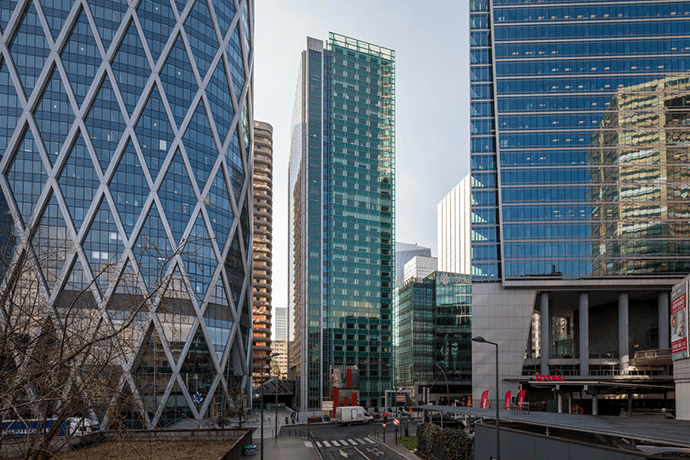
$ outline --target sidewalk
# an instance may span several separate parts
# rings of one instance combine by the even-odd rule
[[[313,447],[307,447],[305,438],[291,437],[279,437],[277,438],[264,438],[264,460],[318,460],[318,455]],[[260,439],[253,440],[257,446],[255,458],[260,458],[261,452]]]

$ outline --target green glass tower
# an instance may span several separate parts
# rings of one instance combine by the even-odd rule
[[[394,245],[395,74],[394,51],[331,32],[327,43],[311,38],[307,38],[307,48],[302,54],[293,119],[289,173],[290,265],[290,299],[292,322],[290,337],[290,375],[299,380],[298,404],[302,411],[320,412],[322,401],[331,400],[330,377],[332,369],[346,367],[359,369],[359,381],[354,402],[367,406],[378,406],[384,391],[391,387],[392,363],[392,310],[394,279]]]

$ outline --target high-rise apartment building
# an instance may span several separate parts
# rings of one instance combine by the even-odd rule
[[[293,120],[289,174],[289,192],[290,310],[293,314],[289,373],[298,380],[298,404],[301,410],[320,412],[323,400],[331,400],[329,379],[332,367],[357,366],[359,371],[359,404],[377,407],[384,391],[390,388],[391,374],[392,311],[395,259],[395,192],[395,68],[394,51],[331,32],[327,43],[309,37],[302,55]]]
[[[252,369],[254,382],[263,382],[269,378],[271,367],[272,276],[273,182],[273,127],[266,122],[254,121],[253,179],[253,205],[254,209],[253,220],[253,259],[252,276],[253,298],[253,326]]]
[[[471,186],[470,188],[471,176],[469,174],[437,204],[438,264],[439,271],[467,274],[471,274],[471,239],[470,235],[471,223],[471,208],[470,204]]]
[[[11,215],[12,247],[6,253],[14,258],[2,275],[34,293],[41,309],[43,332],[65,320],[77,301],[80,319],[100,326],[80,331],[84,336],[133,321],[108,359],[118,370],[119,392],[128,395],[130,407],[122,412],[129,425],[164,427],[183,418],[200,419],[220,414],[220,408],[249,385],[251,337],[252,194],[251,189],[253,28],[254,1],[96,1],[62,2],[35,0],[0,4],[0,88],[2,123],[0,130],[0,191]],[[143,307],[133,313],[124,306],[133,300]],[[104,411],[109,402],[89,406]],[[19,260],[30,261],[17,269]]]
[[[288,338],[288,307],[279,307],[273,306],[273,321],[274,333],[273,340],[283,341],[287,342]]]
[[[684,1],[657,2],[641,0],[614,3],[494,0],[470,1],[471,48],[471,116],[473,332],[499,344],[501,359],[501,394],[518,383],[532,391],[532,374],[557,374],[590,387],[581,393],[586,411],[617,410],[612,381],[633,384],[638,395],[646,392],[643,382],[673,389],[669,368],[669,296],[672,286],[690,271],[690,230],[687,224],[688,148],[684,140],[688,136],[690,63],[690,17]],[[475,343],[473,365],[475,398],[484,389],[494,390],[493,347]],[[629,408],[644,404],[644,398],[631,397]]]

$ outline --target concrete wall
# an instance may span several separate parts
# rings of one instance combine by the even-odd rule
[[[674,373],[676,401],[676,418],[682,420],[690,420],[690,359],[682,359],[674,362]]]
[[[618,353],[619,349],[618,316],[618,303],[609,303],[607,304],[589,308],[589,349],[590,353]]]
[[[564,439],[529,433],[508,430],[501,428],[500,433],[501,453],[500,458],[514,460],[621,460],[640,460],[646,457],[641,454],[637,456],[626,451],[566,441]],[[496,436],[495,425],[489,424],[475,424],[475,460],[486,460],[496,457]]]
[[[489,341],[499,343],[499,373],[502,378],[521,376],[525,352],[529,335],[531,317],[536,299],[536,290],[504,290],[500,283],[472,283],[472,336],[482,336]],[[495,347],[492,345],[472,342],[472,387],[473,405],[480,405],[481,393],[485,390],[490,390],[489,399],[495,402]],[[501,382],[499,392],[501,400],[507,390],[517,392],[517,384]]]

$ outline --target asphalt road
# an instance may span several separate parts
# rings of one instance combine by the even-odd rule
[[[312,425],[310,428],[318,445],[326,460],[399,460],[400,456],[376,441],[382,439],[382,427],[380,421],[375,421],[370,424],[362,425],[341,426],[336,424],[322,425]],[[386,437],[390,442],[394,437],[394,425],[389,421],[386,428]],[[397,433],[401,435],[401,429]]]

